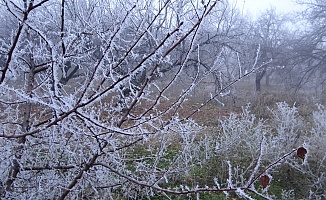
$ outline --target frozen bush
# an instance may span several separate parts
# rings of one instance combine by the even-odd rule
[[[272,116],[270,120],[270,125],[272,133],[271,148],[274,150],[271,152],[276,153],[276,156],[281,156],[279,155],[284,153],[289,151],[299,145],[298,141],[303,123],[302,119],[299,115],[298,110],[295,104],[291,107],[287,103],[283,102],[276,103],[277,107],[274,109],[270,109]]]
[[[241,115],[233,113],[228,117],[222,120],[220,120],[219,127],[220,132],[216,144],[216,151],[219,154],[225,155],[226,157],[230,156],[236,158],[240,158],[243,156],[253,158],[257,157],[260,148],[260,144],[263,138],[266,133],[266,127],[262,120],[257,119],[255,115],[250,113],[249,105],[242,109]]]

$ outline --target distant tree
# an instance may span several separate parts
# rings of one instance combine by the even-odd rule
[[[261,81],[265,76],[269,84],[269,78],[276,68],[282,66],[286,65],[287,58],[288,40],[291,34],[287,27],[287,20],[289,20],[288,16],[278,14],[274,8],[270,8],[261,14],[256,21],[253,30],[253,34],[251,38],[253,46],[259,46],[260,52],[257,62],[257,65],[261,67],[256,73],[255,81],[256,91],[259,92],[261,91]]]
[[[293,84],[299,90],[302,86],[309,85],[314,87],[317,95],[319,96],[321,93],[325,93],[326,83],[325,57],[326,55],[325,39],[326,35],[325,36],[326,26],[325,28],[326,19],[325,10],[326,2],[319,0],[301,0],[297,3],[303,4],[306,8],[301,14],[302,20],[305,24],[304,28],[298,28],[301,35],[296,40],[293,46],[294,52],[294,58],[293,62],[299,75],[297,79]]]

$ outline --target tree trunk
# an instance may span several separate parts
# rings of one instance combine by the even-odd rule
[[[262,71],[256,73],[255,86],[256,84],[256,92],[261,92],[261,81],[264,76],[266,73],[267,68],[263,68],[265,69],[262,69]]]
[[[261,87],[260,80],[262,79],[257,79],[257,75],[256,77],[255,83],[256,87],[256,92],[261,92]]]

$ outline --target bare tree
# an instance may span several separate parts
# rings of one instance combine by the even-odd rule
[[[295,50],[293,54],[294,59],[292,60],[293,64],[294,71],[298,72],[297,78],[293,80],[292,85],[298,90],[304,86],[306,86],[315,92],[317,99],[323,101],[324,95],[320,95],[325,93],[325,72],[324,68],[325,60],[325,26],[324,26],[326,17],[324,13],[325,11],[325,2],[318,0],[305,1],[305,0],[296,1],[307,8],[301,13],[299,13],[305,25],[305,29],[298,29],[297,31],[301,33],[296,39],[293,48]]]
[[[287,64],[287,49],[289,48],[288,41],[289,37],[291,34],[287,27],[286,21],[290,19],[285,15],[281,15],[277,13],[275,9],[271,8],[262,13],[258,19],[253,30],[253,35],[251,39],[255,42],[251,45],[259,46],[260,50],[260,54],[257,63],[262,68],[256,72],[255,83],[257,92],[261,92],[261,81],[265,76],[269,84],[269,78],[273,72],[277,67],[282,67]]]

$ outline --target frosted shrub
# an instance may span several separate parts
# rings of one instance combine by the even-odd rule
[[[242,114],[237,114],[233,113],[228,117],[220,121],[219,126],[219,131],[216,141],[216,153],[222,167],[219,174],[219,180],[227,179],[226,186],[235,188],[244,185],[250,185],[256,175],[261,167],[263,155],[265,154],[266,138],[266,127],[262,120],[256,118],[254,114],[250,114],[249,105],[242,108]],[[240,192],[236,192],[239,196],[244,197],[244,193]]]
[[[326,197],[326,139],[326,109],[323,105],[318,105],[318,111],[313,112],[313,125],[311,138],[309,138],[310,149],[312,157],[308,158],[312,163],[306,168],[300,169],[306,172],[309,176],[311,181],[310,188],[309,199],[325,199]]]
[[[313,120],[314,124],[312,134],[313,132],[314,136],[319,137],[321,139],[325,139],[326,137],[326,108],[324,106],[320,105],[318,105],[318,111],[313,112]]]
[[[257,119],[255,115],[250,113],[250,106],[243,107],[242,112],[238,114],[233,113],[228,117],[220,121],[216,141],[216,159],[220,160],[221,166],[226,166],[220,169],[220,175],[218,179],[227,179],[227,183],[221,184],[230,187],[238,187],[243,185],[252,187],[252,192],[271,200],[276,197],[269,193],[268,188],[273,181],[272,173],[277,173],[277,167],[281,165],[283,161],[293,153],[297,151],[297,156],[304,160],[307,152],[305,148],[293,149],[301,127],[303,122],[301,120],[296,107],[289,107],[285,102],[277,103],[277,108],[269,110],[273,114],[269,120]],[[254,187],[254,184],[258,179],[261,183],[264,190],[258,193],[258,188]],[[294,195],[293,191],[289,192],[284,192],[283,195],[289,197]],[[237,192],[238,196],[249,198],[249,196],[243,196],[243,193]],[[299,160],[295,159],[296,163]]]
[[[297,107],[296,108],[294,104],[291,108],[286,102],[278,102],[276,108],[270,111],[272,115],[270,123],[272,133],[272,137],[271,147],[275,150],[271,151],[278,154],[275,155],[278,156],[282,153],[282,154],[289,151],[295,147],[295,145],[298,145],[298,140],[300,136],[300,133],[303,123],[302,119],[299,115]]]
[[[216,144],[216,152],[220,153],[227,156],[231,156],[235,158],[242,158],[241,154],[246,157],[248,156],[254,158],[258,155],[259,151],[260,144],[263,138],[266,133],[266,127],[262,120],[256,118],[255,115],[250,113],[249,106],[243,107],[241,115],[233,113],[227,118],[220,121],[219,125],[220,131]]]

